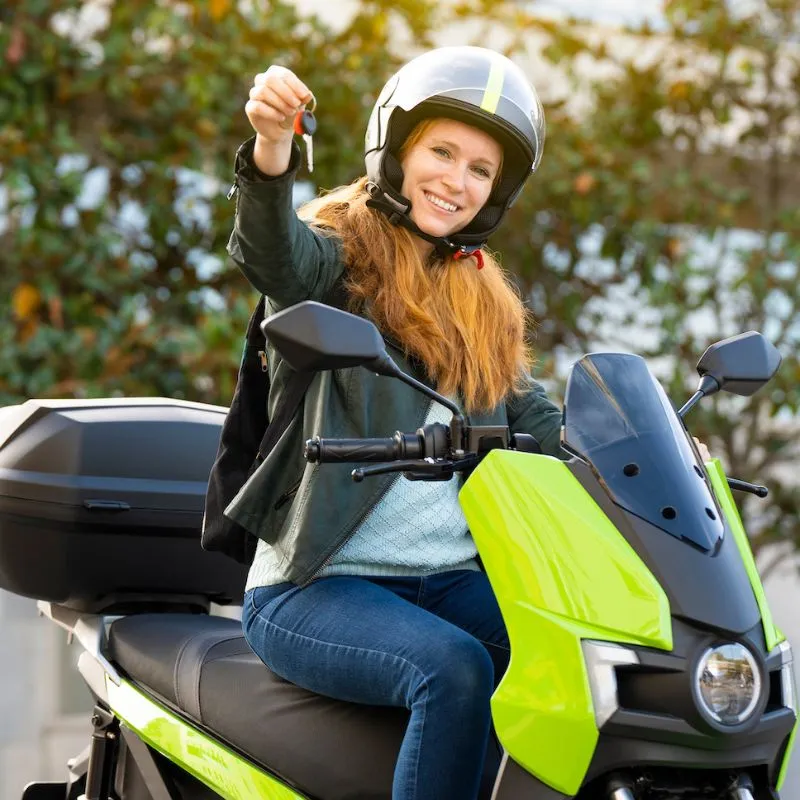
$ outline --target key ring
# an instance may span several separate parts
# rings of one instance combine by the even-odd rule
[[[311,92],[311,97],[309,101],[310,107],[306,107],[305,111],[300,111],[288,118],[284,120],[284,122],[279,123],[279,126],[284,129],[289,129],[294,126],[296,117],[301,114],[307,112],[313,114],[317,106],[317,101],[315,95]]]

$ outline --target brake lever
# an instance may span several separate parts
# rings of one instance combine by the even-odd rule
[[[354,482],[362,482],[365,477],[396,472],[400,472],[414,468],[419,468],[421,464],[425,463],[418,460],[402,460],[382,463],[372,466],[355,468],[350,474]]]
[[[408,460],[388,462],[371,466],[357,468],[352,471],[351,476],[354,482],[362,482],[364,478],[376,475],[397,472],[403,472],[408,480],[449,480],[456,471],[472,468],[477,462],[477,456],[470,454],[465,457],[455,461],[443,460],[432,462],[421,460]]]

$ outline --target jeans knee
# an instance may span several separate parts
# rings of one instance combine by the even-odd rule
[[[494,668],[492,660],[485,647],[477,640],[466,635],[456,642],[436,649],[442,655],[437,661],[436,669],[429,677],[432,692],[442,697],[450,698],[452,702],[460,705],[472,703],[486,704],[492,693],[494,681]]]

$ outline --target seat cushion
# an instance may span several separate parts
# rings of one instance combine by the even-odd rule
[[[276,676],[249,650],[239,622],[225,618],[183,614],[142,614],[116,619],[109,631],[109,651],[114,662],[140,686],[153,692],[275,774],[312,797],[333,800],[356,798],[390,798],[393,770],[408,718],[407,710],[350,704],[313,694]]]

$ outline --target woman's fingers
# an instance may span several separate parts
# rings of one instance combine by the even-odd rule
[[[312,94],[310,90],[290,69],[277,65],[271,65],[266,72],[255,75],[254,86],[267,85],[287,102],[297,107],[308,102],[311,98]]]
[[[292,135],[292,117],[288,117],[273,107],[262,101],[250,99],[245,106],[245,112],[252,127],[255,132],[271,142],[291,141]]]
[[[295,116],[311,98],[312,94],[306,85],[290,70],[279,65],[271,65],[267,70],[254,76],[253,85],[249,92],[249,99],[245,106],[245,111],[251,124],[257,133],[272,141],[281,141],[291,138],[293,124]]]
[[[255,86],[251,88],[249,95],[250,100],[254,100],[259,101],[271,107],[285,117],[296,113],[300,105],[294,97],[288,98],[286,94],[281,94],[269,84],[266,83],[259,86]]]
[[[271,106],[258,100],[250,99],[245,106],[245,111],[252,122],[253,118],[261,120],[280,123],[286,119],[286,116]]]

